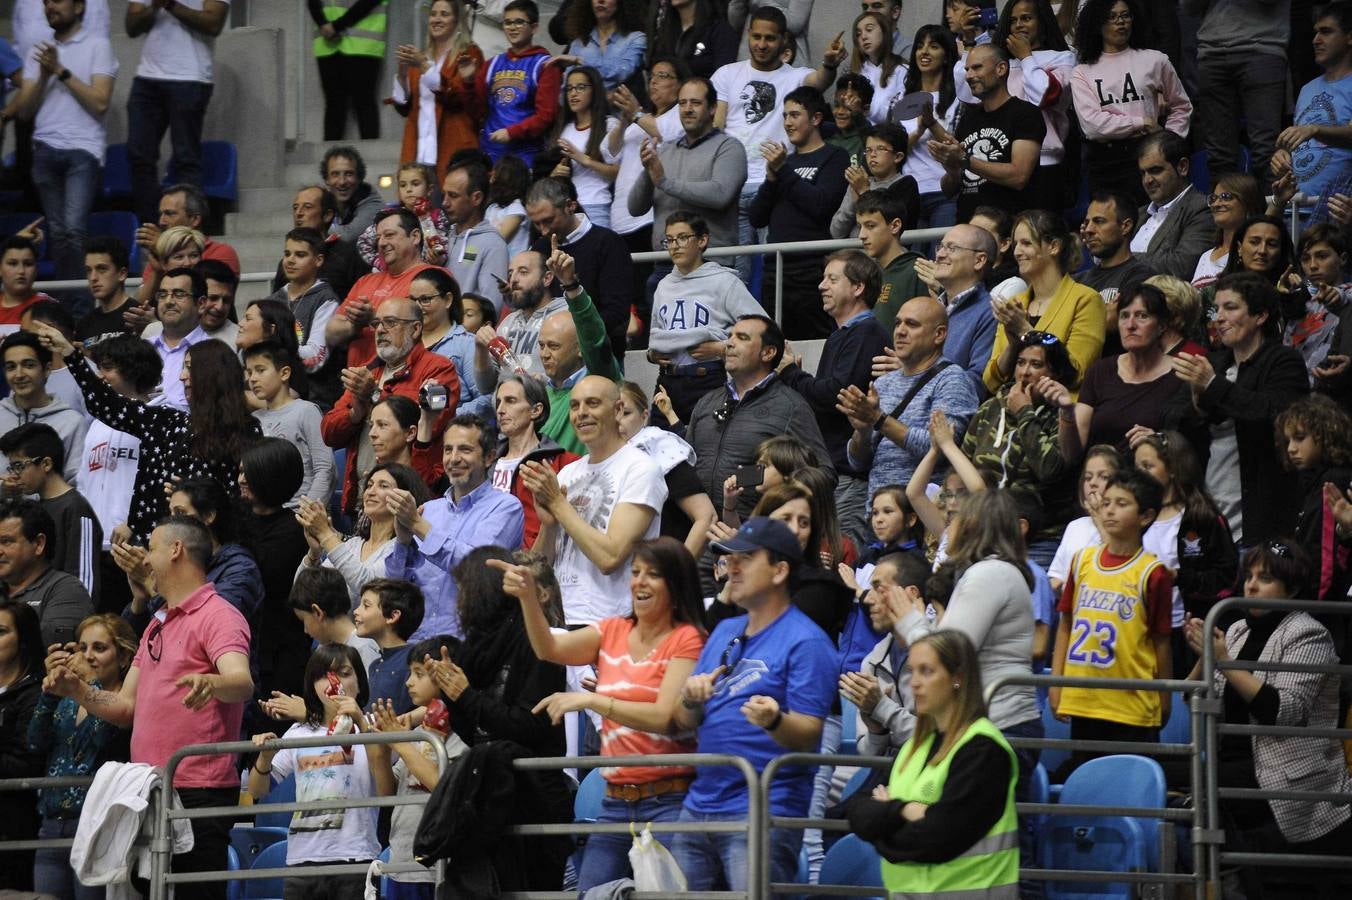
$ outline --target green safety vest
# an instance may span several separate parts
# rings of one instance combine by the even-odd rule
[[[386,42],[388,0],[383,1],[370,13],[343,32],[337,40],[331,41],[320,35],[314,39],[314,52],[316,57],[325,57],[335,54],[370,56],[384,58]],[[327,0],[323,10],[326,21],[334,22],[346,13],[353,0]]]
[[[933,804],[941,797],[951,760],[968,741],[979,735],[995,740],[1010,755],[1011,770],[1004,811],[993,827],[971,847],[953,860],[935,864],[882,862],[883,881],[894,900],[917,900],[923,898],[952,900],[1018,900],[1019,857],[1018,822],[1014,804],[1014,792],[1019,764],[1010,745],[987,718],[981,718],[972,723],[943,760],[932,766],[924,766],[934,739],[933,733],[911,755],[903,768],[902,761],[911,749],[913,738],[899,752],[887,786],[893,799]]]

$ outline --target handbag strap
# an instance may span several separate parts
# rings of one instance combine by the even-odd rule
[[[897,420],[899,415],[913,400],[926,385],[944,369],[953,364],[950,360],[940,359],[937,363],[921,375],[913,384],[901,400],[888,416]]]

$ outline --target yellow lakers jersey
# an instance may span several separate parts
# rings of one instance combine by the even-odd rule
[[[1071,566],[1075,582],[1075,597],[1064,669],[1065,676],[1149,679],[1155,677],[1157,661],[1147,616],[1146,589],[1152,573],[1164,564],[1154,555],[1142,549],[1120,566],[1108,568],[1101,563],[1102,546],[1090,546],[1078,552]],[[1061,690],[1060,714],[1086,717],[1135,726],[1160,726],[1161,708],[1159,692],[1110,690],[1066,687]]]

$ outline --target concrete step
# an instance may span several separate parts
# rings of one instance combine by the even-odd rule
[[[340,142],[355,148],[369,166],[378,161],[382,162],[397,161],[401,150],[402,134],[393,137],[370,141],[356,140]],[[286,152],[286,163],[307,163],[315,168],[330,144],[319,141],[305,141],[297,144]]]
[[[282,194],[280,190],[274,193],[274,200],[278,200],[278,209],[274,211],[262,211],[250,213],[226,213],[224,227],[226,236],[271,236],[276,238],[280,244],[281,236],[291,229],[293,220],[289,210],[290,202],[285,202],[286,210],[281,209],[280,199]]]

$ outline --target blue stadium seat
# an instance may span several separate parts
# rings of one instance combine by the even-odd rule
[[[87,230],[88,236],[101,236],[106,235],[116,237],[127,247],[130,259],[129,264],[129,272],[134,275],[139,275],[141,271],[141,249],[135,238],[139,222],[134,213],[127,211],[92,212],[88,219]]]
[[[861,768],[852,775],[843,788],[841,793],[839,802],[843,803],[860,790],[873,774],[873,769],[866,768]]]
[[[1170,719],[1165,723],[1160,735],[1160,742],[1170,744],[1189,744],[1191,740],[1191,720],[1187,696],[1177,691],[1172,697]]]
[[[1159,870],[1159,839],[1156,821],[1118,816],[1053,816],[1041,830],[1040,863],[1043,868],[1066,870],[1072,869],[1117,872],[1146,872]],[[1163,771],[1156,761],[1138,755],[1117,755],[1091,760],[1077,768],[1063,787],[1060,803],[1076,805],[1109,805],[1139,808],[1165,808],[1166,788]],[[1047,900],[1104,900],[1135,897],[1135,885],[1126,882],[1088,883],[1066,881],[1045,883]]]
[[[841,715],[842,732],[839,752],[843,754],[857,755],[857,728],[858,724],[857,707],[850,701],[842,696],[841,701],[842,710]]]
[[[240,825],[232,828],[230,833],[231,849],[248,868],[252,868],[256,859],[263,850],[275,843],[287,841],[288,829],[284,827],[268,826],[250,826]]]
[[[226,141],[202,141],[201,173],[203,193],[210,198],[234,202],[238,198],[237,153],[235,145]],[[180,180],[171,162],[164,183],[165,187]]]
[[[576,822],[595,822],[599,816],[601,805],[605,795],[605,781],[599,768],[590,770],[582,781],[575,796],[574,805],[574,817]]]
[[[127,147],[125,143],[109,144],[106,151],[100,195],[105,200],[130,198],[132,194],[131,175]]]
[[[818,878],[821,885],[844,885],[862,887],[883,887],[880,856],[872,846],[853,833],[840,838],[827,852]],[[871,900],[882,900],[886,893],[880,890],[879,895]]]
[[[255,825],[262,827],[277,827],[285,830],[289,827],[294,814],[290,812],[267,812],[263,811],[269,804],[288,803],[295,802],[295,776],[291,775],[280,782],[273,784],[267,797],[259,807],[259,812],[255,818]]]
[[[387,897],[391,896],[390,889],[391,880],[389,876],[382,875],[380,878],[379,891],[381,897]],[[377,858],[380,862],[389,862],[391,857],[391,848],[387,845],[381,852]]]
[[[1070,739],[1070,728],[1069,723],[1058,720],[1053,714],[1049,702],[1043,708],[1043,715],[1044,737],[1048,739]],[[1053,773],[1069,758],[1070,754],[1068,750],[1056,748],[1043,748],[1040,753],[1041,764],[1048,773]]]
[[[240,871],[242,867],[239,855],[233,846],[227,847],[227,869],[230,871]],[[227,884],[227,900],[242,900],[243,894],[242,882],[238,881],[229,881]]]
[[[283,878],[265,878],[244,881],[244,900],[282,900],[284,893]],[[255,860],[252,869],[280,868],[286,866],[287,843],[283,841],[271,845],[264,849]]]

